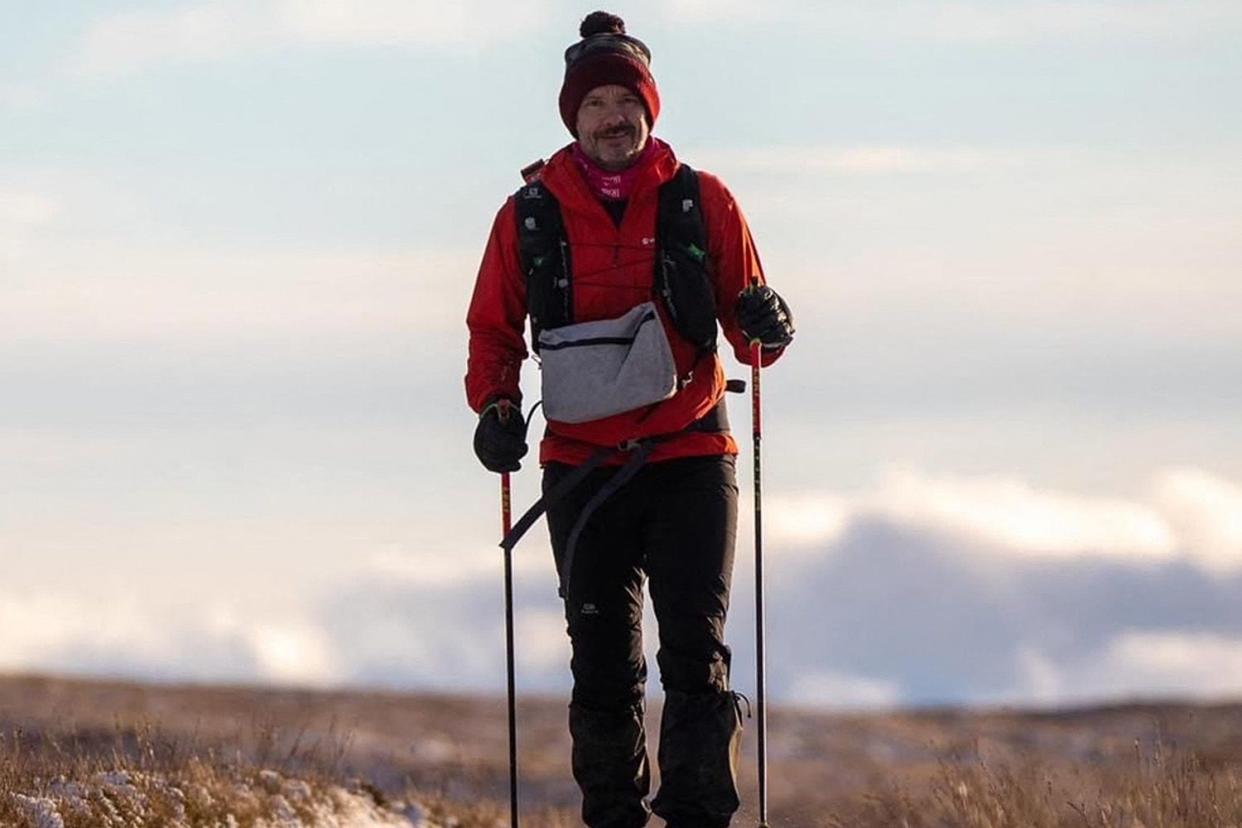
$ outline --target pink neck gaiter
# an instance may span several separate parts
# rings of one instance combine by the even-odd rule
[[[614,172],[603,169],[584,153],[576,141],[572,146],[572,154],[589,187],[599,198],[609,200],[624,200],[628,198],[644,166],[657,152],[658,139],[652,136],[631,166],[623,170]]]

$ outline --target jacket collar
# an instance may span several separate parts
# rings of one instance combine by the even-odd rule
[[[571,143],[557,151],[549,160],[540,174],[541,179],[563,205],[584,208],[590,204],[598,203],[598,199],[586,181],[573,158]],[[644,190],[657,188],[674,176],[679,164],[671,147],[653,136],[649,140],[656,142],[657,151],[645,162],[631,194],[631,199],[638,197]]]

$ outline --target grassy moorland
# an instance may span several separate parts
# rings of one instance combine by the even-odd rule
[[[0,676],[0,825],[79,828],[102,826],[402,826],[486,828],[507,824],[506,724],[504,698],[218,686],[174,686],[36,676]],[[769,713],[770,823],[783,828],[1219,828],[1242,826],[1242,705],[1135,704],[1060,711],[932,710],[871,714],[839,714],[781,709]],[[526,698],[519,705],[523,824],[532,828],[576,826],[576,792],[568,773],[564,699]],[[745,806],[735,825],[755,825],[753,727],[748,728]],[[653,734],[659,710],[650,713]]]

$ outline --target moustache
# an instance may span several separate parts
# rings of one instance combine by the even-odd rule
[[[602,131],[596,133],[594,137],[598,140],[620,137],[633,137],[637,134],[635,128],[628,127],[620,127]]]

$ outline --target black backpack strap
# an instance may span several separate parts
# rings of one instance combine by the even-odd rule
[[[548,507],[556,503],[583,480],[589,472],[600,466],[608,457],[616,452],[611,448],[603,447],[597,449],[584,463],[577,466],[551,489],[540,497],[519,519],[511,528],[509,533],[504,537],[500,545],[504,550],[512,550],[521,538],[546,511]]]
[[[531,323],[532,348],[538,351],[538,335],[541,330],[569,324],[573,321],[570,250],[565,236],[559,203],[542,182],[537,179],[520,188],[514,196],[521,266],[527,282],[527,308]]]
[[[702,353],[715,351],[717,334],[715,294],[708,268],[706,228],[701,206],[699,179],[693,169],[682,163],[675,176],[660,187],[656,230],[659,253],[656,270],[656,288],[678,332],[696,346]]]
[[[628,450],[632,454],[622,468],[626,471],[610,488],[583,512],[588,515],[609,495],[621,486],[645,461],[652,447],[657,443],[675,436],[680,432],[658,435],[633,441],[619,447],[598,447],[588,458],[559,480],[556,485],[544,493],[513,525],[500,544],[505,550],[512,550],[521,538],[547,510],[581,482],[592,471],[600,466],[618,451]],[[730,430],[726,404],[723,397],[709,412],[686,428],[686,432],[724,433]],[[585,523],[585,517],[580,517],[572,533],[571,549],[576,543],[576,539]]]
[[[656,441],[652,439],[633,441],[628,459],[616,471],[601,488],[597,490],[582,508],[572,528],[567,541],[561,568],[562,576],[558,591],[561,598],[567,598],[571,578],[578,540],[589,519],[596,509],[609,497],[633,478],[644,464]]]

